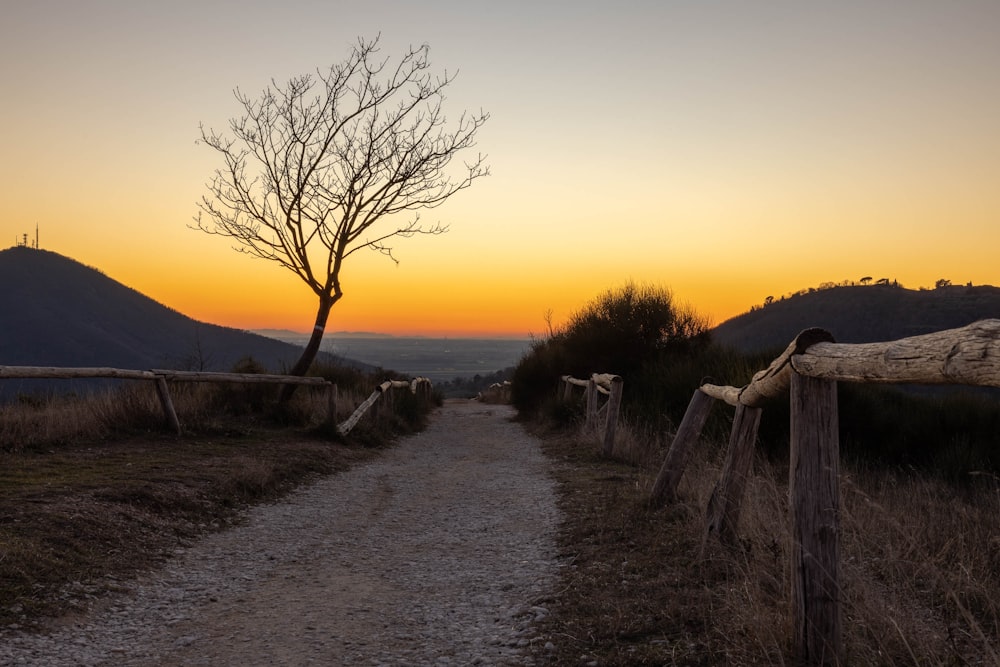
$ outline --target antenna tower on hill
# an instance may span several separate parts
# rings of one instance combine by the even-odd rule
[[[39,227],[36,222],[36,229],[35,238],[33,244],[29,245],[27,232],[22,235],[22,240],[15,239],[15,247],[30,247],[35,249],[39,249]]]

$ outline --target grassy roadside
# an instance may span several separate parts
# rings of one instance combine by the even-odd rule
[[[539,629],[542,639],[534,643],[535,659],[544,665],[727,665],[733,646],[730,638],[719,636],[715,615],[718,602],[715,587],[728,580],[726,563],[699,559],[700,535],[696,528],[699,513],[693,503],[685,503],[660,512],[647,507],[645,494],[653,480],[647,468],[598,457],[596,444],[581,440],[574,432],[543,435],[546,454],[556,462],[555,476],[559,485],[559,506],[564,518],[559,537],[560,557],[565,563],[557,595],[547,603],[552,613],[543,620]]]
[[[532,650],[539,665],[793,665],[788,576],[790,546],[787,503],[786,464],[758,459],[744,499],[738,548],[725,548],[714,539],[703,541],[705,507],[723,465],[724,445],[702,442],[681,483],[679,503],[658,511],[645,504],[663,453],[664,442],[642,441],[626,433],[616,444],[617,461],[599,458],[595,441],[572,429],[541,433],[547,454],[554,460],[563,522],[559,538],[563,574]],[[962,487],[907,471],[847,468],[842,475],[841,570],[844,643],[849,665],[999,665],[1000,629],[1000,480],[991,475],[972,475]]]

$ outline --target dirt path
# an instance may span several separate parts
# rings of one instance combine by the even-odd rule
[[[521,652],[535,637],[531,624],[548,613],[539,602],[550,592],[556,576],[555,541],[558,520],[554,487],[538,442],[512,421],[510,407],[451,401],[435,414],[426,432],[407,438],[373,462],[327,478],[274,504],[250,509],[243,525],[179,550],[170,565],[136,582],[132,590],[91,615],[48,634],[5,637],[0,649],[0,663],[34,665],[319,665],[532,664]]]

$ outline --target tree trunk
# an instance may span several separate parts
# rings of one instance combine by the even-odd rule
[[[295,376],[304,376],[311,366],[319,350],[322,341],[329,315],[334,304],[339,298],[326,295],[322,295],[320,299],[314,327],[309,340],[300,357],[288,374]],[[279,402],[286,402],[291,398],[298,386],[294,384],[284,384],[281,390]]]

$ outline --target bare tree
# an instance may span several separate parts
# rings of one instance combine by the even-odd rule
[[[449,125],[443,110],[444,91],[455,75],[430,73],[429,46],[411,47],[395,64],[379,55],[379,39],[357,41],[346,60],[314,75],[297,76],[281,87],[274,81],[256,98],[235,89],[234,94],[244,112],[229,122],[229,132],[222,133],[200,126],[201,142],[220,153],[225,166],[215,171],[198,206],[197,229],[236,240],[235,250],[273,261],[298,275],[319,298],[314,328],[303,353],[290,372],[304,376],[317,354],[332,307],[343,297],[341,273],[345,260],[360,249],[372,249],[394,259],[391,241],[417,234],[442,234],[447,228],[439,224],[426,227],[420,223],[420,211],[437,207],[490,171],[482,154],[477,154],[454,173],[449,167],[456,156],[474,146],[477,131],[488,119],[487,112],[465,113]]]

